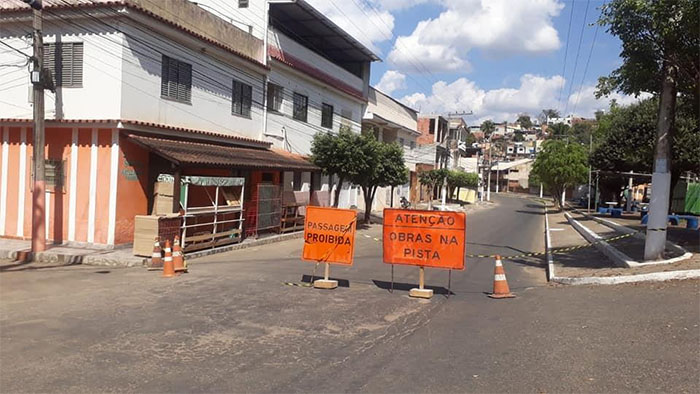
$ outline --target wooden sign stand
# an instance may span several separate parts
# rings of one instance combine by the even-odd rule
[[[338,287],[338,280],[329,280],[330,263],[325,263],[324,275],[324,279],[319,279],[314,281],[313,284],[314,288],[323,289],[334,289]]]
[[[420,265],[419,278],[419,288],[412,288],[409,292],[409,297],[430,299],[433,295],[433,290],[424,288],[424,279],[425,274],[424,267]]]

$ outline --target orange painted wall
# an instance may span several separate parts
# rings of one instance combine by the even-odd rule
[[[91,138],[92,128],[78,128],[78,155],[77,176],[76,188],[78,192],[76,195],[76,211],[75,222],[76,230],[75,237],[77,242],[87,242],[87,236],[89,212],[89,197],[90,175],[90,156]]]
[[[115,238],[115,244],[131,243],[133,239],[134,219],[135,215],[147,215],[148,200],[147,191],[149,160],[149,153],[144,149],[132,143],[125,136],[120,136],[119,172],[117,182],[117,208]]]
[[[26,131],[26,143],[27,141],[26,154],[25,187],[24,188],[25,194],[23,234],[24,238],[31,239],[32,203],[32,175],[33,139],[33,129],[27,126]]]
[[[109,211],[110,164],[112,133],[112,129],[98,129],[97,177],[95,223],[95,235],[94,239],[95,243],[106,244],[108,237]]]
[[[60,244],[67,239],[68,233],[68,202],[69,198],[68,194],[70,175],[70,148],[72,141],[72,128],[53,128],[47,127],[45,140],[46,144],[45,150],[47,159],[64,161],[64,184],[60,187],[46,187],[49,192],[50,216],[48,232],[48,239]],[[31,201],[31,196],[28,196],[28,201]]]
[[[16,236],[17,228],[18,187],[19,183],[18,164],[20,153],[20,127],[9,127],[9,134],[8,169],[7,176],[8,174],[7,187],[6,212],[5,233],[11,236]]]

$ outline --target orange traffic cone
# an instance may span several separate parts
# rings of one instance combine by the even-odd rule
[[[173,246],[173,259],[174,271],[177,273],[188,272],[184,262],[184,257],[181,249],[179,236],[175,236]]]
[[[153,249],[152,256],[148,270],[161,270],[163,266],[162,253],[160,244],[158,236],[157,238],[156,236]]]
[[[166,239],[165,246],[165,254],[163,266],[163,277],[174,277],[175,275],[174,267],[170,245],[170,241]]]
[[[493,282],[493,293],[488,295],[489,297],[498,299],[503,298],[514,298],[515,296],[510,292],[505,273],[501,260],[501,256],[497,255],[495,257],[494,284]]]

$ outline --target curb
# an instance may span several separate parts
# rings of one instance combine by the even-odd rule
[[[594,246],[606,256],[611,259],[614,265],[621,267],[628,268],[639,265],[640,264],[622,252],[613,247],[608,243],[599,235],[586,227],[573,218],[567,211],[564,215],[572,226],[589,242],[594,244]]]
[[[659,282],[671,280],[678,280],[700,278],[700,268],[694,270],[672,271],[651,273],[634,275],[603,277],[582,277],[578,278],[570,277],[553,277],[552,281],[563,284],[572,285],[611,285],[628,283],[651,282]]]
[[[547,280],[551,281],[555,278],[554,269],[554,264],[553,255],[551,252],[551,237],[548,216],[547,204],[543,202],[543,206],[545,215],[545,246],[547,265]]]
[[[81,255],[75,254],[57,253],[48,251],[35,254],[24,249],[17,250],[0,250],[0,259],[27,260],[32,260],[42,263],[59,263],[66,266],[73,265],[89,265],[98,266],[121,267],[133,267],[143,265],[146,259],[136,257],[126,258],[109,258],[87,254]]]
[[[215,254],[244,249],[288,240],[303,238],[303,231],[302,231],[274,236],[248,242],[244,242],[212,249],[194,252],[185,254],[185,258],[188,260],[195,259]]]
[[[591,215],[588,214],[577,209],[573,209],[573,211],[593,220],[623,234],[634,234],[633,237],[640,239],[646,239],[644,234],[633,229],[617,223],[613,221]],[[674,250],[679,253],[682,253],[683,255],[675,258],[647,263],[637,263],[640,264],[646,265],[659,264],[666,264],[684,260],[691,257],[692,253],[689,252],[684,248],[670,241],[666,241],[666,247]]]

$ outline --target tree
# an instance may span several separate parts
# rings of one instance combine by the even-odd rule
[[[489,138],[491,134],[495,131],[495,125],[492,120],[486,120],[481,124],[480,128],[484,133],[485,138]]]
[[[472,173],[467,173],[463,171],[451,170],[453,171],[448,171],[446,180],[447,184],[448,191],[448,195],[451,199],[453,195],[456,188],[457,191],[457,198],[459,198],[459,192],[460,188],[477,187],[479,179],[478,174]]]
[[[432,209],[432,201],[434,192],[436,186],[441,185],[444,181],[448,174],[448,170],[444,169],[435,169],[433,170],[425,171],[418,174],[419,182],[423,185],[429,187],[429,196],[428,209]]]
[[[538,155],[532,169],[532,173],[543,183],[545,188],[550,192],[559,206],[563,208],[563,201],[561,201],[561,196],[564,190],[568,187],[577,185],[586,181],[588,172],[588,161],[586,148],[580,144],[567,142],[558,140],[548,140],[543,144],[543,149]]]
[[[615,91],[637,95],[644,91],[659,95],[659,108],[656,127],[656,136],[652,182],[653,186],[648,226],[655,229],[665,229],[667,225],[667,212],[669,207],[671,180],[671,145],[675,128],[677,96],[686,97],[694,103],[696,121],[700,116],[696,113],[700,103],[700,36],[696,28],[700,25],[700,3],[696,0],[659,0],[655,1],[625,0],[613,0],[602,8],[599,24],[607,26],[610,33],[622,40],[622,64],[608,76],[599,78],[597,96],[607,95]],[[654,260],[662,258],[665,249],[666,231],[648,231],[645,244],[645,260]]]
[[[473,133],[468,133],[465,138],[465,142],[468,147],[471,147],[473,144],[477,142],[477,140]]]
[[[513,136],[513,141],[516,142],[520,142],[525,141],[524,133],[520,131],[516,131]]]
[[[551,125],[548,129],[550,136],[553,136],[558,138],[568,136],[570,131],[570,126],[564,123],[558,123]]]
[[[601,117],[595,139],[596,145],[590,160],[591,164],[595,169],[613,172],[651,172],[653,168],[654,146],[659,99],[651,98],[625,107],[611,106],[609,113]],[[700,172],[698,160],[700,156],[700,131],[698,123],[694,119],[693,109],[682,98],[679,102],[675,132],[672,143],[675,148],[672,153],[671,190],[684,172]],[[601,179],[601,189],[606,196],[616,198],[626,183],[624,177],[604,175]]]
[[[560,116],[559,112],[555,109],[543,109],[540,115],[539,114],[538,121],[539,119],[541,125],[547,124],[547,120],[554,118],[559,118]]]
[[[360,173],[366,172],[370,168],[375,166],[374,156],[366,156],[364,155],[361,135],[353,132],[348,128],[341,128],[338,134],[326,133],[317,133],[313,138],[311,150],[311,162],[321,168],[324,174],[338,176],[338,181],[334,201],[334,207],[338,206],[340,191],[344,182],[355,178]]]
[[[525,114],[520,114],[522,115],[519,115],[517,120],[516,123],[518,123],[521,127],[522,128],[526,130],[530,130],[532,128],[533,124],[529,115]]]
[[[399,144],[378,142],[372,135],[362,135],[362,149],[367,156],[374,156],[373,161],[375,165],[366,169],[366,171],[360,172],[352,179],[353,183],[360,185],[362,189],[365,203],[365,210],[364,221],[369,224],[371,220],[371,210],[376,192],[378,187],[397,186],[408,183],[408,170],[404,164],[403,149]]]

